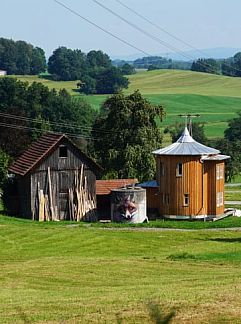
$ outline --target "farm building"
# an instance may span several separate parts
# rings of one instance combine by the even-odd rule
[[[15,199],[18,203],[17,213],[26,217],[36,220],[96,220],[96,175],[102,170],[97,164],[79,149],[63,134],[46,133],[42,136],[28,149],[19,158],[8,170],[15,175],[17,191]]]
[[[230,156],[221,155],[219,151],[196,142],[191,136],[186,126],[181,136],[176,142],[169,146],[152,152],[156,156],[157,176],[157,180],[159,189],[158,202],[160,215],[166,218],[193,219],[197,218],[216,217],[224,213],[224,162]]]
[[[98,215],[99,219],[104,220],[110,220],[111,218],[111,191],[122,187],[130,186],[134,186],[138,181],[137,179],[114,179],[110,180],[97,180],[96,183],[96,191],[97,203]]]
[[[152,180],[150,181],[146,181],[137,185],[140,187],[146,189],[146,195],[147,213],[148,217],[151,221],[151,219],[156,219],[159,215],[159,210],[158,212],[159,206],[159,186],[156,180]]]

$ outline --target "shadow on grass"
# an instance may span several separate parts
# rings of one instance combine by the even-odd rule
[[[210,241],[223,242],[232,243],[236,243],[234,242],[241,243],[241,237],[238,238],[212,238],[208,240]]]
[[[147,303],[147,306],[150,318],[151,319],[153,323],[160,324],[166,324],[171,323],[171,322],[175,315],[175,311],[173,310],[165,314],[162,309],[160,303],[153,301],[151,301]]]
[[[150,323],[148,320],[148,323],[165,324],[169,324],[175,316],[175,312],[176,311],[172,310],[168,312],[164,312],[160,304],[160,302],[156,301],[148,301],[146,305],[149,317],[150,317]],[[119,313],[117,314],[116,315],[116,320],[117,324],[121,324],[125,322],[120,313]]]

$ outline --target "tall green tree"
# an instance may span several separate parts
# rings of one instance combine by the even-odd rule
[[[196,61],[194,61],[191,67],[192,72],[193,71],[209,73],[214,74],[220,74],[221,72],[221,63],[218,61],[214,59],[210,58],[206,59],[199,59]]]
[[[53,53],[50,57],[48,63],[48,69],[49,73],[53,74],[54,79],[59,80],[67,81],[74,80],[78,80],[86,74],[86,58],[84,53],[79,50],[72,50],[65,47],[58,47]]]
[[[0,69],[6,70],[8,74],[38,74],[45,71],[46,67],[46,61],[44,51],[40,48],[27,43],[21,40],[15,42],[15,41],[3,38],[0,38]]]
[[[129,82],[127,78],[123,76],[121,71],[120,69],[113,66],[113,67],[106,69],[99,73],[98,74],[96,78],[96,92],[99,94],[111,94],[115,93],[121,89],[129,87],[128,86]]]
[[[93,146],[95,155],[101,165],[105,167],[105,177],[128,178],[137,178],[141,181],[151,179],[155,176],[155,160],[151,152],[161,146],[162,138],[162,134],[156,122],[157,119],[162,120],[165,114],[164,109],[161,105],[154,105],[144,98],[139,91],[136,91],[126,97],[122,92],[112,96],[105,101],[102,107],[101,115],[97,118],[93,128],[92,134],[95,139]]]

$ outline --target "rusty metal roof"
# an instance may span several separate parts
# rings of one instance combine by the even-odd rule
[[[99,195],[107,195],[111,193],[111,190],[127,186],[130,186],[137,183],[139,181],[136,179],[115,179],[111,180],[96,180],[96,194]]]
[[[24,176],[29,172],[38,166],[44,158],[48,156],[58,145],[63,139],[67,139],[71,144],[75,146],[77,150],[89,160],[97,169],[101,169],[101,167],[95,163],[92,159],[87,156],[72,143],[67,136],[63,134],[51,133],[45,133],[24,152],[9,168],[9,172]]]

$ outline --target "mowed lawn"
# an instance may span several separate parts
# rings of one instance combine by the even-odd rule
[[[163,128],[174,124],[181,121],[177,114],[194,113],[198,113],[202,116],[198,120],[206,123],[205,127],[206,135],[210,138],[222,137],[227,126],[229,120],[237,116],[237,112],[241,111],[241,78],[237,78],[190,71],[172,70],[158,70],[154,71],[143,71],[129,76],[130,83],[129,88],[125,90],[126,94],[130,93],[137,89],[139,89],[143,95],[153,103],[158,104],[162,104],[165,108],[167,115],[164,122],[159,126]],[[94,109],[99,110],[101,105],[108,96],[106,95],[96,95],[90,96],[80,95],[77,90],[77,81],[58,82],[32,76],[17,76],[17,78],[23,81],[33,82],[34,81],[41,82],[50,88],[54,88],[58,89],[66,88],[70,94],[76,97],[83,97],[91,104]]]
[[[162,314],[166,315],[174,311],[173,323],[240,323],[241,275],[241,232],[220,230],[212,231],[197,230],[185,231],[146,229],[106,229],[62,223],[39,223],[0,216],[0,239],[0,280],[1,284],[0,305],[0,323],[7,323],[148,323],[152,323],[148,314],[148,303],[159,304]]]

